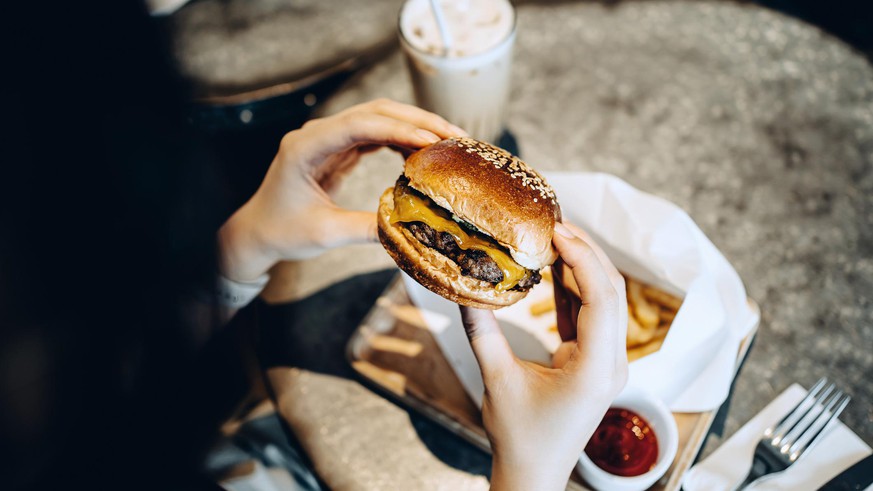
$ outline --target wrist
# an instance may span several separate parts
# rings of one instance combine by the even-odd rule
[[[247,282],[253,281],[263,276],[278,260],[265,236],[258,226],[262,222],[254,216],[249,202],[234,213],[219,229],[218,236],[220,250],[221,274],[232,281]]]
[[[572,467],[567,471],[564,466],[541,464],[529,461],[521,462],[509,462],[495,455],[492,461],[491,489],[497,491],[520,491],[525,490],[543,491],[562,490],[566,489]]]

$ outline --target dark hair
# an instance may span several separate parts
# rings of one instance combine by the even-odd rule
[[[213,336],[189,320],[196,296],[210,291],[216,269],[215,232],[229,211],[222,197],[222,161],[185,122],[185,85],[177,78],[160,33],[139,3],[120,0],[103,2],[22,2],[4,15],[12,40],[10,79],[14,131],[4,144],[0,240],[0,443],[4,482],[14,489],[80,484],[114,489],[196,487],[205,482],[196,478],[197,460],[234,394],[212,398],[215,377],[232,376],[233,359],[222,356],[231,349],[233,332]],[[228,373],[213,373],[215,365]]]

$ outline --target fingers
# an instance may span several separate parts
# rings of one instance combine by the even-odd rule
[[[589,234],[573,224],[566,223],[565,226],[572,231],[574,235],[580,238],[588,244],[594,251],[605,270],[617,293],[619,298],[618,302],[620,307],[627,304],[625,282],[624,278],[608,257],[602,248],[591,238]],[[620,308],[620,329],[622,334],[619,336],[623,339],[626,334],[629,316],[625,309]],[[622,353],[625,353],[622,348]]]
[[[492,311],[460,306],[462,321],[473,351],[479,364],[486,387],[504,372],[514,362],[514,356],[508,343]]]
[[[554,244],[561,258],[570,268],[574,279],[579,289],[583,305],[588,305],[603,300],[609,300],[614,296],[615,288],[597,254],[589,243],[576,236],[564,224],[556,223],[553,240]]]
[[[448,138],[454,136],[468,136],[464,130],[450,123],[438,115],[412,105],[404,104],[388,99],[378,99],[350,108],[349,111],[369,111],[412,124],[435,134],[442,138]]]
[[[439,141],[440,137],[428,130],[419,127],[411,123],[371,112],[358,111],[341,114],[334,117],[318,120],[300,130],[288,134],[290,148],[287,154],[300,156],[309,167],[316,167],[325,161],[327,157],[360,145],[398,146],[408,148],[420,148]]]
[[[279,217],[276,221],[280,230],[286,230],[288,224],[297,221],[303,224],[295,227],[293,234],[275,234],[281,238],[274,245],[281,257],[290,258],[310,257],[326,249],[352,243],[377,241],[376,219],[373,213],[343,210],[335,206],[330,197],[331,193],[337,189],[341,179],[358,164],[361,155],[387,146],[396,149],[416,150],[448,137],[465,133],[439,116],[412,106],[384,99],[380,99],[353,107],[336,115],[309,121],[300,129],[287,133],[283,138],[278,152],[257,194],[261,196],[269,217]]]
[[[576,340],[577,321],[576,321],[581,305],[575,295],[568,291],[564,285],[563,281],[563,261],[559,258],[552,266],[552,273],[555,279],[552,284],[556,308],[556,312],[557,330],[562,341]]]
[[[355,166],[361,154],[386,146],[397,149],[416,150],[451,136],[466,135],[464,131],[437,115],[413,106],[385,99],[378,99],[373,101],[355,106],[330,117],[311,120],[300,129],[289,133],[283,139],[279,154],[282,161],[301,163],[300,169],[319,176],[319,181],[335,170],[329,165],[340,161],[330,157],[345,153],[349,154],[348,165]]]
[[[625,287],[623,278],[601,247],[592,239],[588,233],[571,223],[563,223],[564,226],[569,229],[575,236],[580,238],[588,244],[594,251],[614,286],[619,291],[624,291]]]
[[[626,310],[626,302],[622,303],[623,292],[617,291],[606,267],[591,244],[578,237],[567,227],[559,223],[555,227],[553,242],[562,259],[571,269],[572,274],[579,288],[582,306],[577,321],[577,345],[586,356],[600,357],[604,355],[604,351],[615,357],[619,349],[624,350],[624,343],[626,324],[622,327],[622,319],[626,317],[626,311],[623,315],[621,310]]]
[[[379,242],[376,214],[371,212],[348,210],[337,208],[330,211],[328,216],[313,217],[313,220],[318,220],[322,225],[317,242],[324,248],[330,248],[353,244]]]

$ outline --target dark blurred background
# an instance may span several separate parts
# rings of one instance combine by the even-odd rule
[[[803,20],[817,26],[841,39],[865,54],[869,61],[873,52],[873,6],[870,1],[857,0],[759,0],[754,3],[773,9]]]

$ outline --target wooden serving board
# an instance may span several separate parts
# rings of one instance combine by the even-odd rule
[[[352,366],[363,379],[389,397],[418,411],[486,452],[490,453],[489,443],[483,428],[480,411],[468,395],[431,334],[420,311],[410,302],[399,275],[388,286],[351,338],[347,347],[347,355]],[[650,489],[655,490],[680,490],[682,477],[694,461],[715,417],[715,411],[698,413],[673,413],[678,427],[679,449],[670,470]],[[590,490],[574,470],[567,488],[571,490]],[[742,343],[738,355],[738,364],[745,356],[757,329],[757,325]]]

